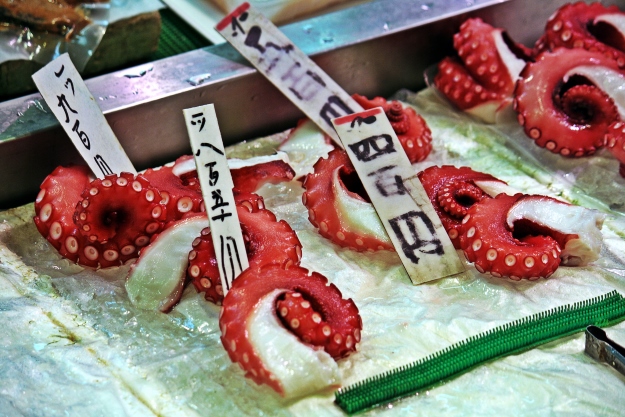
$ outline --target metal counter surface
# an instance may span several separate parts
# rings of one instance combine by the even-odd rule
[[[208,103],[215,103],[224,141],[229,144],[291,128],[302,114],[229,45],[221,44],[87,80],[87,85],[107,117],[109,123],[137,169],[159,165],[191,151],[181,109]],[[452,51],[452,35],[467,16],[479,16],[493,25],[505,28],[514,40],[530,45],[539,37],[550,14],[567,1],[514,0],[375,0],[371,2],[281,27],[286,35],[349,93],[387,96],[402,88],[417,90],[424,86],[422,71]],[[33,200],[43,179],[58,165],[81,161],[79,155],[37,93],[0,103],[0,210]],[[603,2],[625,8],[625,0]]]

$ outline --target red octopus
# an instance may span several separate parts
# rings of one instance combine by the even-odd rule
[[[278,322],[277,310],[282,321],[311,346],[324,349],[333,357],[340,358],[354,352],[361,337],[362,322],[356,306],[351,299],[343,299],[340,291],[323,276],[315,272],[310,272],[298,266],[284,268],[278,265],[268,265],[259,269],[249,268],[236,279],[224,299],[220,318],[221,340],[232,361],[238,363],[248,376],[259,384],[266,384],[282,395],[290,395],[297,380],[306,376],[300,375],[287,381],[280,375],[281,359],[275,357],[277,350],[295,350],[286,337],[276,337],[266,340],[255,329],[258,317],[266,321],[268,315]],[[302,366],[294,361],[293,367]],[[269,309],[267,314],[264,305]]]
[[[340,246],[362,251],[392,250],[393,246],[384,229],[345,151],[336,148],[328,154],[327,158],[321,158],[313,165],[313,172],[308,174],[304,179],[303,185],[306,190],[301,200],[308,209],[310,222],[319,229],[320,234]],[[432,142],[431,132],[424,119],[411,108],[396,101],[389,102],[380,96],[370,99],[355,93],[352,97],[365,109],[379,107],[383,108],[409,159],[413,163],[423,161],[432,150]]]
[[[480,187],[493,186],[506,186],[505,182],[499,180],[491,175],[475,171],[468,167],[458,167],[446,165],[441,167],[433,166],[418,173],[418,177],[422,184],[432,204],[451,240],[456,249],[460,249],[460,234],[462,227],[462,220],[466,215],[470,207],[486,198],[492,197]]]
[[[83,249],[94,260],[98,260],[102,267],[121,264],[137,257],[140,249],[148,244],[153,236],[161,231],[165,223],[167,211],[159,191],[155,188],[141,175],[136,176],[129,173],[121,173],[92,181],[82,194],[82,200],[77,203],[73,221],[87,240],[88,244]],[[101,244],[101,251],[97,250],[93,243]]]
[[[93,267],[98,267],[98,262],[91,255],[87,256],[84,250],[88,243],[87,238],[79,231],[78,227],[74,222],[74,215],[77,203],[81,198],[81,194],[91,181],[89,168],[82,166],[71,166],[67,167],[58,167],[43,180],[34,204],[35,213],[34,222],[38,230],[62,256],[74,262]]]
[[[283,220],[278,221],[272,212],[247,199],[242,200],[239,196],[237,206],[237,212],[245,241],[250,269],[269,264],[276,264],[287,268],[293,265],[298,265],[302,255],[300,242],[290,225]],[[220,305],[223,299],[224,292],[221,284],[215,252],[209,228],[206,228],[193,242],[193,248],[189,254],[189,265],[187,271],[187,276],[199,292],[204,292],[207,300]]]
[[[137,258],[140,249],[148,244],[152,238],[174,221],[191,214],[204,211],[202,196],[196,172],[186,166],[193,161],[192,156],[183,156],[173,164],[156,169],[148,169],[144,174],[135,176],[127,172],[94,180],[90,179],[88,169],[84,167],[59,167],[42,182],[35,204],[34,222],[42,235],[65,257],[81,265],[91,267],[107,267],[116,266]],[[261,174],[259,178],[253,178],[248,168],[233,170],[233,181],[244,189],[236,192],[245,196],[267,182],[289,181],[295,175],[289,165],[277,160],[255,165]]]
[[[471,207],[463,220],[463,232],[460,237],[460,246],[463,250],[467,259],[474,264],[477,270],[482,273],[487,272],[496,277],[508,277],[514,280],[518,280],[523,278],[532,280],[541,277],[548,277],[559,267],[561,250],[556,240],[549,236],[535,235],[530,233],[522,236],[515,237],[512,229],[506,227],[508,210],[525,195],[519,194],[512,196],[501,194],[492,199],[485,200]]]
[[[545,52],[536,58],[536,62],[528,64],[523,70],[515,91],[514,107],[518,115],[518,120],[527,135],[540,146],[567,157],[577,157],[591,155],[605,145],[605,136],[610,125],[619,119],[619,109],[607,93],[611,84],[625,85],[625,74],[621,65],[615,60],[601,52],[593,52],[582,49],[573,49],[559,48],[551,52]]]
[[[534,56],[546,51],[552,51],[559,47],[574,48],[581,48],[591,51],[604,52],[616,59],[621,67],[625,65],[625,35],[622,24],[625,14],[616,6],[605,6],[598,2],[590,4],[580,2],[564,5],[550,17],[546,25],[544,33],[536,43],[534,49]]]
[[[164,203],[167,207],[168,216],[167,220],[172,221],[180,218],[188,214],[204,211],[203,202],[200,185],[196,175],[186,172],[180,173],[175,171],[178,167],[188,161],[194,162],[192,156],[184,156],[177,159],[173,165],[164,166],[159,168],[146,170],[143,175],[147,178],[152,185],[161,191]]]
[[[526,195],[515,192],[503,182],[488,174],[477,172],[467,167],[435,166],[422,171],[418,175],[429,198],[456,248],[462,249],[468,261],[472,262],[480,273],[489,273],[496,277],[508,277],[515,280],[526,279],[536,279],[550,276],[561,263],[570,266],[585,265],[597,259],[601,248],[601,225],[605,217],[594,211],[543,196]]]
[[[35,214],[34,221],[42,235],[65,257],[82,265],[94,267],[106,267],[119,265],[137,257],[138,250],[149,243],[151,237],[162,229],[166,211],[158,191],[151,187],[145,178],[127,173],[108,176],[101,180],[90,181],[87,168],[81,167],[59,167],[45,179],[41,186],[41,190],[35,202]]]
[[[494,123],[497,117],[512,101],[512,94],[517,77],[532,52],[520,44],[512,42],[503,29],[495,28],[478,18],[473,18],[465,21],[452,39],[459,58],[447,57],[438,64],[438,72],[434,79],[434,85],[455,106],[489,123]]]
[[[359,251],[392,250],[393,246],[375,212],[346,152],[340,149],[335,149],[329,153],[328,157],[319,159],[314,166],[314,172],[306,176],[303,185],[306,190],[302,196],[303,204],[308,208],[309,220],[318,229],[320,234],[342,247],[347,247]]]

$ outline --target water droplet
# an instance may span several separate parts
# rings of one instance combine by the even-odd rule
[[[426,11],[430,10],[430,9],[432,6],[432,4],[430,3],[426,4],[423,4],[421,7],[422,10]]]
[[[187,80],[192,86],[196,86],[200,85],[209,79],[210,79],[211,75],[210,73],[206,73],[208,74],[203,74],[191,77]]]
[[[387,32],[389,29],[389,25],[388,23],[384,23],[383,27],[383,31]]]
[[[321,39],[322,41],[322,43],[328,44],[334,42],[334,40],[333,36],[325,36]]]
[[[130,78],[139,78],[144,76],[149,72],[153,71],[154,68],[152,64],[145,64],[147,65],[138,66],[130,69],[122,75],[123,77]]]
[[[304,28],[302,28],[305,33],[311,33],[312,29],[313,29],[313,25],[307,24],[302,27]]]
[[[37,100],[32,100],[34,101],[30,101],[27,103],[27,107],[29,108],[33,107],[40,111],[44,113],[48,113],[47,108],[43,106],[43,101]]]

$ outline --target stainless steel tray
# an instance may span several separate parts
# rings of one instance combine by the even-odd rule
[[[99,103],[116,135],[137,169],[163,164],[190,150],[181,109],[215,102],[224,141],[228,144],[280,131],[292,126],[302,114],[259,74],[229,45],[217,45],[87,80],[88,87]],[[493,25],[506,28],[512,38],[529,46],[538,38],[549,15],[567,1],[519,0],[375,0],[371,2],[281,27],[286,35],[350,93],[387,96],[402,88],[416,90],[424,87],[423,70],[452,51],[451,40],[461,21],[470,15],[479,16]],[[37,93],[0,104],[0,208],[9,208],[34,199],[40,183],[57,165],[80,161],[79,155]],[[625,0],[603,2],[625,8]]]

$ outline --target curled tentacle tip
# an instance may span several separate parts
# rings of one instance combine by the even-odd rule
[[[552,52],[544,52],[536,60],[525,67],[516,86],[514,106],[518,119],[526,134],[530,138],[539,146],[566,157],[578,157],[592,155],[605,144],[604,137],[610,124],[619,118],[620,107],[610,95],[615,83],[619,85],[625,83],[625,79],[616,61],[603,53],[576,49],[559,48]]]

